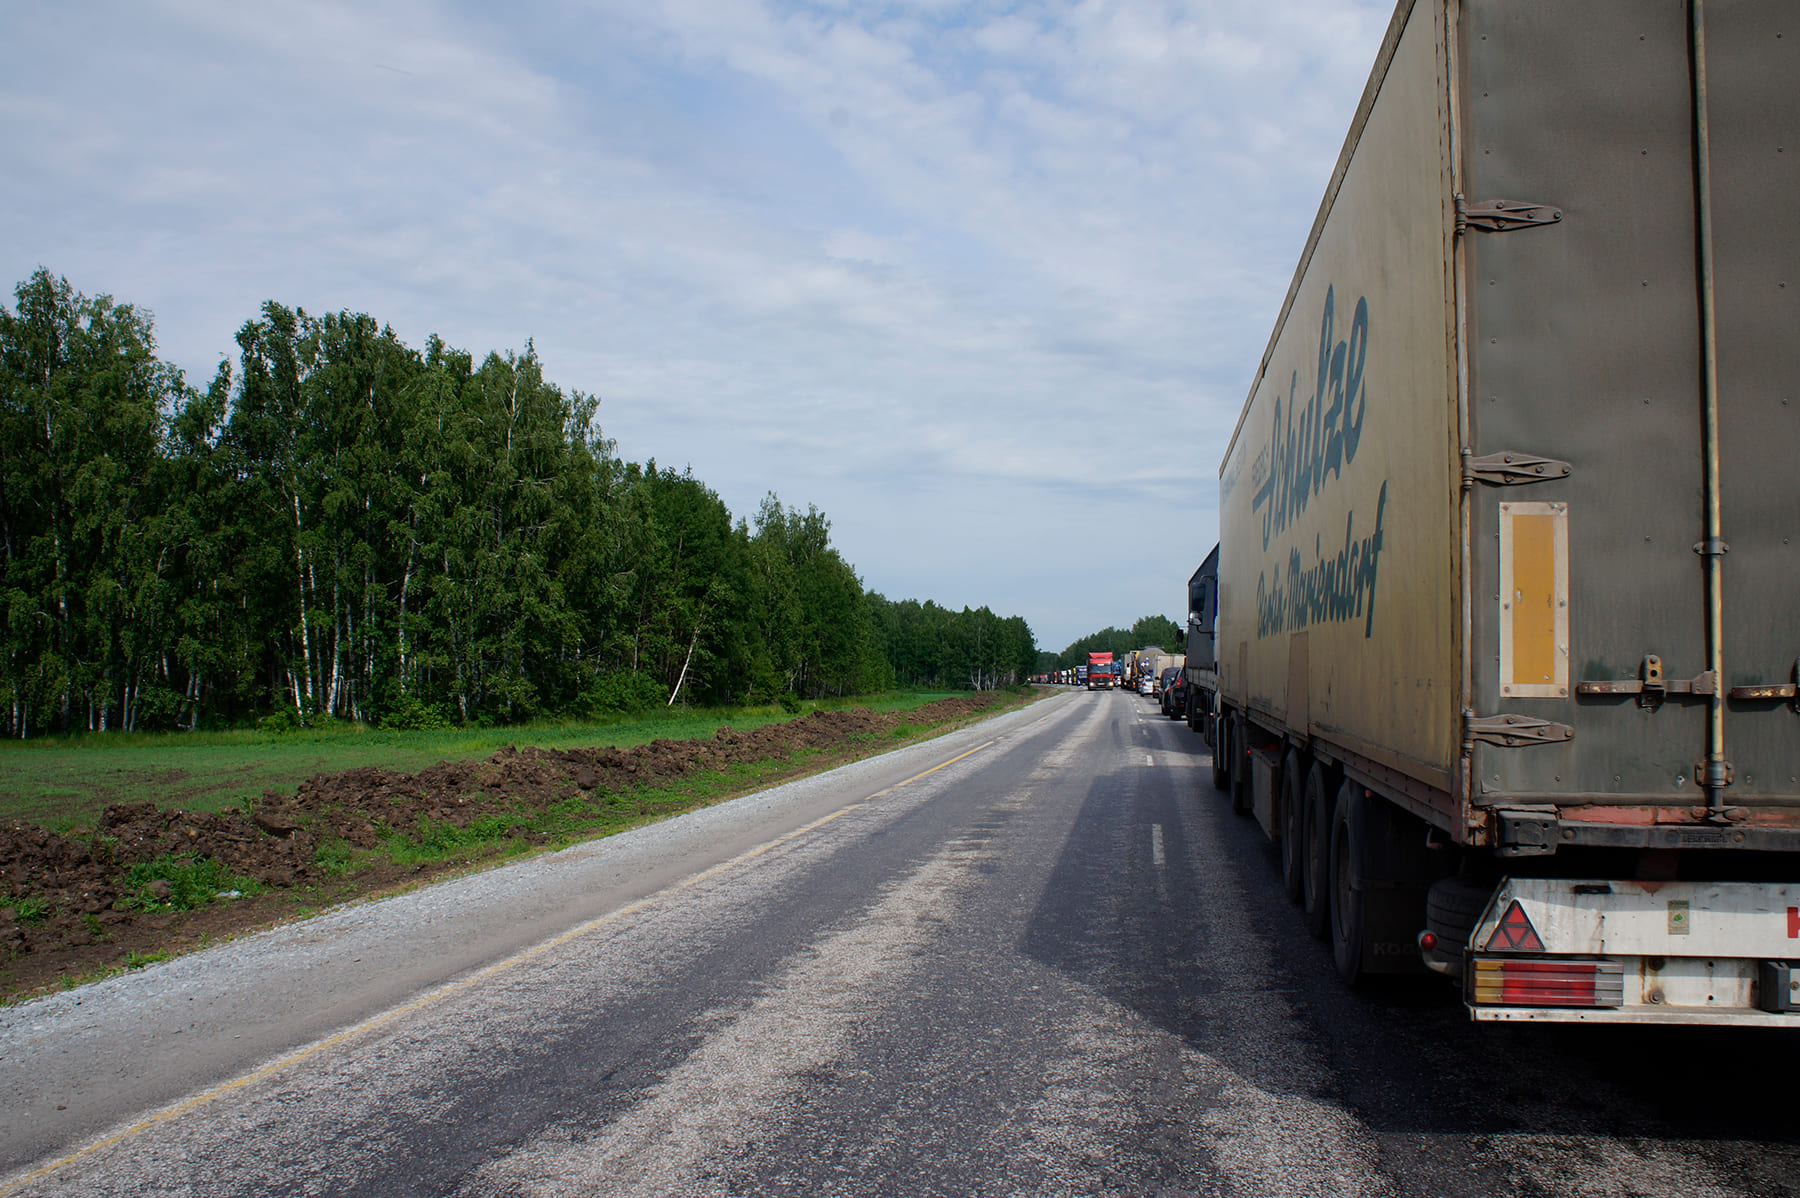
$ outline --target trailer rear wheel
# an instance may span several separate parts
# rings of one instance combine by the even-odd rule
[[[1302,795],[1300,852],[1302,856],[1303,885],[1302,902],[1306,928],[1317,939],[1325,939],[1329,933],[1330,909],[1330,840],[1332,833],[1333,797],[1323,765],[1316,761],[1307,772]]]
[[[1226,733],[1226,726],[1220,722],[1216,727],[1212,749],[1212,781],[1215,789],[1227,790],[1231,784],[1229,739]]]
[[[1239,815],[1248,814],[1251,806],[1251,786],[1247,723],[1241,714],[1232,714],[1229,725],[1230,733],[1227,754],[1229,765],[1232,810]]]
[[[1351,987],[1359,984],[1365,975],[1364,946],[1364,910],[1359,876],[1361,859],[1366,852],[1366,798],[1359,787],[1347,787],[1336,806],[1331,825],[1330,844],[1330,927],[1334,959],[1339,974]]]
[[[1455,975],[1460,978],[1468,941],[1493,896],[1495,884],[1457,875],[1434,881],[1426,895],[1426,929],[1437,937],[1438,954],[1456,963]]]
[[[1297,750],[1290,749],[1284,759],[1280,782],[1280,798],[1281,858],[1284,889],[1290,902],[1301,904],[1304,893],[1304,773],[1306,761]]]

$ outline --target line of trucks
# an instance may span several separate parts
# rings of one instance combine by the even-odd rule
[[[1079,686],[1092,690],[1128,689],[1149,695],[1162,696],[1167,682],[1181,673],[1185,659],[1183,655],[1167,653],[1159,647],[1154,646],[1118,655],[1108,652],[1090,652],[1088,664],[1033,676],[1031,681],[1039,683]]]
[[[1453,981],[1474,1019],[1800,1026],[1800,315],[1800,33],[1783,1],[1400,0],[1219,470],[1220,542],[1190,579],[1185,717],[1213,750],[1213,782],[1276,843],[1285,888],[1346,979],[1429,970]]]
[[[1185,660],[1184,655],[1167,653],[1159,647],[1153,646],[1116,656],[1110,652],[1091,652],[1083,676],[1086,688],[1092,690],[1124,689],[1148,695],[1161,696],[1164,683],[1174,672],[1178,674]]]

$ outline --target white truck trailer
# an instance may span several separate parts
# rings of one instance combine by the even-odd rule
[[[1457,979],[1474,1019],[1800,1025],[1800,308],[1800,29],[1786,0],[1400,0],[1221,467],[1215,691],[1201,701],[1225,786],[1279,844],[1285,882],[1346,978],[1425,967]]]

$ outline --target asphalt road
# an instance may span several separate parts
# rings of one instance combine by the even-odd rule
[[[1796,1037],[1784,1031],[1471,1025],[1450,991],[1428,984],[1351,994],[1284,900],[1268,845],[1209,788],[1205,746],[1136,695],[1071,693],[941,740],[643,830],[255,938],[0,1013],[0,1194],[544,1194],[1764,1195],[1800,1192],[1800,1133],[1783,1097],[1796,1066]]]

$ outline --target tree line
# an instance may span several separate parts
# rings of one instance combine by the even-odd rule
[[[890,601],[877,594],[870,594],[872,616],[888,662],[899,685],[927,689],[992,689],[1024,682],[1034,671],[1038,653],[1031,631],[1022,617],[999,617],[986,607],[956,612],[927,601]]]
[[[737,519],[693,473],[622,461],[596,425],[597,397],[549,383],[532,347],[477,358],[431,337],[421,352],[363,313],[308,314],[270,301],[236,333],[237,350],[202,391],[157,356],[150,314],[104,295],[90,298],[41,269],[14,289],[15,308],[0,307],[0,692],[5,734],[308,722],[320,716],[409,727],[449,722],[511,722],[546,714],[593,714],[675,702],[754,702],[866,693],[897,684],[985,688],[1021,680],[1037,655],[1024,621],[871,596],[831,543],[824,513],[786,506],[771,492],[751,520]]]

